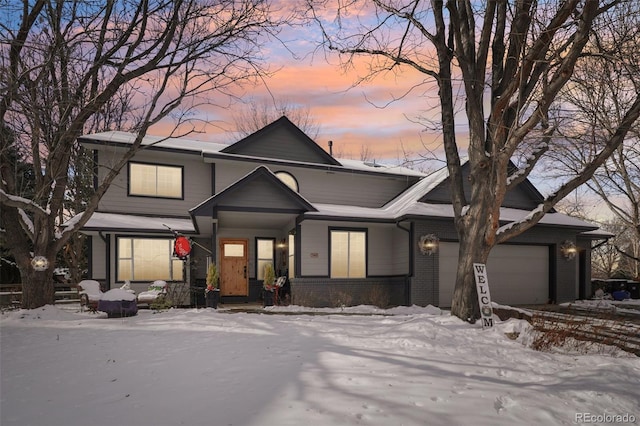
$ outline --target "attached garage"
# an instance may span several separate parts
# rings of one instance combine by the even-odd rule
[[[487,268],[491,298],[496,303],[513,305],[534,304],[543,304],[549,301],[549,246],[517,245],[500,245],[493,248],[489,257]],[[450,307],[455,283],[458,258],[459,243],[441,242],[439,248],[439,299],[440,307]]]

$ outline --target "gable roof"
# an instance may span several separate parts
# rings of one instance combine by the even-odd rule
[[[502,207],[530,210],[534,209],[545,199],[542,195],[528,179],[526,179],[507,192],[503,201]],[[451,204],[451,180],[450,180],[447,167],[444,167],[436,172],[441,179],[417,200],[424,203],[445,204]],[[470,165],[467,159],[461,165],[465,198],[470,199],[471,189],[469,183]],[[517,167],[509,160],[509,172],[512,173]]]
[[[231,153],[225,151],[231,145],[184,138],[170,138],[148,135],[143,138],[142,145],[145,150],[162,152],[197,155],[211,161],[218,159],[259,163],[264,164],[275,164],[350,173],[359,173],[382,176],[389,175],[408,177],[414,180],[424,176],[424,173],[401,166],[381,164],[373,164],[363,161],[356,160],[336,159],[332,157],[305,135],[306,141],[302,145],[312,144],[306,147],[318,151],[318,157],[314,159],[308,158],[304,161],[276,158],[273,150],[269,152],[270,157],[263,157],[256,155],[248,155]],[[81,144],[92,146],[113,146],[127,149],[135,142],[136,134],[120,131],[109,131],[100,133],[84,135],[77,139]],[[322,161],[319,163],[313,161]]]
[[[239,141],[221,150],[220,152],[265,158],[271,158],[330,165],[342,165],[325,151],[285,116],[281,118]]]
[[[234,210],[245,210],[270,212],[297,213],[312,211],[316,211],[315,207],[302,196],[290,188],[265,166],[260,166],[228,187],[189,210],[190,216],[212,216],[215,209]]]
[[[314,219],[364,220],[374,222],[396,222],[416,218],[439,218],[446,219],[454,217],[453,207],[450,200],[446,202],[431,202],[425,201],[426,196],[449,179],[448,167],[444,167],[423,178],[380,208],[361,207],[327,204],[315,204],[317,211],[305,213],[305,218]],[[542,225],[566,227],[584,230],[596,230],[598,226],[582,220],[554,211],[550,211],[538,222]],[[532,209],[504,206],[500,207],[500,222],[507,223],[521,220],[529,214]],[[526,181],[540,197],[542,201],[542,196],[530,182]]]

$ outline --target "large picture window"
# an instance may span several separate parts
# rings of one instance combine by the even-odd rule
[[[366,278],[366,231],[362,230],[330,230],[331,269],[330,274],[331,278]]]
[[[256,241],[257,248],[256,252],[257,260],[256,264],[257,266],[257,280],[264,280],[264,274],[265,266],[268,264],[274,265],[275,239],[271,238],[257,238]]]
[[[156,280],[175,281],[183,281],[183,261],[173,257],[173,239],[157,238],[140,238],[118,237],[117,242],[117,281],[152,281]]]
[[[129,162],[129,195],[154,197],[163,198],[170,198],[183,199],[183,167],[178,166],[161,165],[142,163]]]

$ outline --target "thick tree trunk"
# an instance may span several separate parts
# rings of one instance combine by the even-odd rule
[[[451,310],[452,314],[466,321],[473,323],[480,318],[480,313],[473,269],[473,263],[481,263],[486,264],[490,249],[485,243],[483,233],[476,232],[476,234],[466,234],[461,239],[460,244],[458,265]]]
[[[501,204],[501,199],[497,199],[494,192],[495,184],[495,177],[490,169],[479,162],[478,166],[472,168],[469,178],[473,184],[470,208],[456,219],[456,227],[460,243],[456,280],[451,308],[451,313],[463,320],[473,323],[480,318],[480,313],[473,269],[473,263],[479,263],[486,264],[491,249],[495,243],[495,228],[498,224],[499,208],[495,208]]]
[[[22,284],[22,301],[21,305],[23,309],[34,309],[49,304],[53,304],[55,299],[55,289],[53,279],[53,261],[49,258],[49,268],[44,271],[35,271],[31,266],[30,261],[26,262],[19,262],[19,266],[21,274]]]

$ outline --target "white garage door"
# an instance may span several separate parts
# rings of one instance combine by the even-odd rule
[[[549,250],[547,246],[498,245],[492,249],[487,265],[487,269],[491,299],[496,303],[512,305],[531,304],[542,304],[547,302],[549,298]],[[439,256],[440,260],[439,269],[439,297],[440,307],[450,307],[455,283],[459,243],[453,243],[441,242],[439,246]]]

